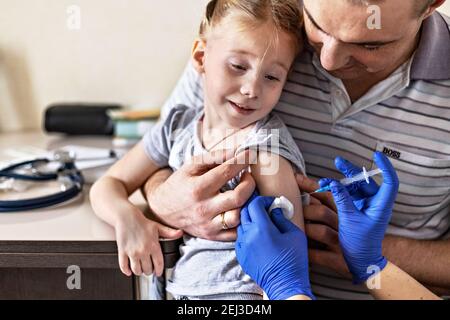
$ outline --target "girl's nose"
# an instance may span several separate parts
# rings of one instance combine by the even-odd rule
[[[241,86],[240,93],[250,99],[255,99],[259,97],[260,92],[260,85],[257,76],[252,76],[247,78]]]

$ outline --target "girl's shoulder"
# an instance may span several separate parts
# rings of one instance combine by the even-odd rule
[[[163,120],[164,122],[164,126],[168,128],[172,132],[176,130],[185,129],[194,124],[199,117],[203,114],[203,108],[196,108],[187,106],[182,104],[178,104],[171,108],[168,113]]]
[[[257,121],[255,128],[256,132],[258,132],[266,130],[283,130],[287,129],[286,126],[280,117],[272,112],[265,117]]]

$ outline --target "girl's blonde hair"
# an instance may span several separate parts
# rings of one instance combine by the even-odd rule
[[[299,50],[301,48],[303,19],[302,10],[298,0],[211,0],[207,6],[204,18],[200,26],[199,35],[201,39],[205,39],[210,30],[222,21],[228,14],[238,12],[243,13],[243,17],[248,16],[249,20],[243,20],[247,24],[253,24],[253,21],[262,24],[269,21],[273,23],[276,29],[283,31],[293,36],[296,42],[296,49]]]

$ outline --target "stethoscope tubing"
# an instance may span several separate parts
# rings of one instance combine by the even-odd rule
[[[84,180],[80,171],[76,170],[73,163],[67,163],[66,166],[74,171],[67,175],[74,184],[74,185],[66,190],[53,194],[41,197],[19,200],[0,201],[0,213],[24,211],[52,206],[69,200],[78,195],[82,190]],[[11,171],[27,165],[31,165],[35,163],[43,162],[47,163],[51,161],[47,159],[34,159],[36,160],[25,161],[20,163],[14,164],[0,170],[0,177],[15,178],[20,180],[37,181],[43,181],[56,180],[59,174],[55,173],[36,175],[29,175],[17,174]]]
[[[39,163],[48,163],[51,161],[44,158],[42,159],[37,159],[25,161],[8,166],[0,170],[0,177],[12,178],[21,180],[32,181],[45,181],[54,180],[59,176],[55,173],[48,173],[36,175],[31,175],[19,174],[12,171],[24,166],[31,165]]]
[[[57,179],[58,175],[57,173],[41,173],[37,175],[30,175],[20,174],[13,172],[15,170],[21,167],[34,164],[43,163],[47,164],[53,162],[61,162],[60,160],[44,158],[39,158],[37,159],[29,160],[14,164],[6,167],[0,170],[0,177],[12,178],[21,180],[32,181],[46,181],[53,180]],[[97,157],[77,159],[74,161],[91,161],[108,159],[117,158],[117,154],[114,150],[110,150],[108,157]],[[71,163],[73,166],[73,160]]]
[[[73,186],[67,190],[54,194],[42,197],[31,199],[8,201],[0,201],[0,213],[13,212],[24,211],[42,208],[52,206],[71,199],[81,192],[81,188],[77,186]]]

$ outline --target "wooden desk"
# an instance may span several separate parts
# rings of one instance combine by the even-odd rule
[[[88,201],[88,193],[89,185],[85,185],[82,195],[73,201],[56,207],[24,212],[0,214],[0,299],[138,299],[138,280],[134,277],[127,277],[121,273],[118,264],[114,230],[95,216]],[[0,134],[0,159],[5,160],[14,148],[29,146],[50,150],[69,144],[110,148],[110,139],[97,137],[69,138],[57,136],[47,136],[37,131],[18,134]],[[68,278],[74,273],[68,267],[73,265],[79,267],[81,289],[69,289],[67,285]],[[137,203],[146,205],[143,199],[136,198]]]

